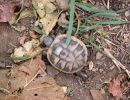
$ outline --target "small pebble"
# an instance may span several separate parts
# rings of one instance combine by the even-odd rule
[[[103,71],[103,69],[99,69],[99,72],[102,73]]]
[[[93,68],[92,71],[95,72],[98,70],[95,68]]]
[[[0,62],[0,68],[5,68],[6,67],[5,63]]]
[[[103,71],[103,75],[104,74],[107,72]]]
[[[25,26],[21,26],[21,31],[27,30],[26,29],[26,27]]]
[[[56,2],[60,9],[65,10],[67,10],[69,7],[69,0],[56,0]]]
[[[89,64],[89,70],[92,70],[94,66],[93,62],[92,61],[88,62]]]
[[[85,81],[88,77],[89,76],[85,73],[87,72],[80,71],[82,72],[78,72],[77,71],[76,76],[80,77],[81,81]]]
[[[104,63],[101,61],[96,61],[97,66],[98,65],[102,65]]]
[[[66,86],[62,87],[62,88],[65,94],[66,92],[67,94],[67,87]]]
[[[103,54],[99,52],[97,52],[96,55],[96,60],[98,60],[102,58]]]
[[[126,10],[125,15],[127,18],[130,14],[130,12],[128,11],[127,12]]]

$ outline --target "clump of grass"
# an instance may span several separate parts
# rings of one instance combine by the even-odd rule
[[[84,24],[84,29],[81,30],[85,30],[87,31],[92,30],[93,30],[93,29],[97,31],[98,30],[98,26],[101,25],[113,25],[126,24],[130,23],[130,21],[122,20],[119,13],[123,11],[122,10],[118,11],[109,10],[105,8],[97,7],[94,5],[84,3],[76,2],[76,6],[84,10],[85,12],[86,10],[89,14],[89,16],[85,16],[78,18],[81,20],[85,20],[83,21],[88,23],[81,23]],[[99,17],[103,18],[100,20],[96,20],[93,18],[101,18]],[[86,29],[85,26],[88,27],[88,28],[90,30],[87,30]],[[80,32],[80,27],[79,29],[79,34]],[[81,34],[83,33],[82,31]]]
[[[96,7],[90,4],[82,3],[76,3],[76,6],[90,13],[90,16],[86,16],[82,18],[79,19],[91,20],[91,18],[98,17],[108,18],[110,20],[93,21],[95,22],[91,21],[95,24],[104,24],[102,25],[107,24],[112,25],[112,24],[116,25],[117,24],[125,24],[130,23],[130,21],[121,20],[119,13],[119,11],[117,11],[117,12],[112,10],[108,10],[104,8],[102,8]]]
[[[70,17],[69,26],[65,26],[67,29],[68,27],[67,38],[67,44],[69,43],[71,39],[71,35],[72,31],[75,31],[76,29],[77,28],[73,27],[74,19],[74,6],[75,6],[83,10],[84,11],[88,12],[88,13],[87,17],[86,15],[82,17],[78,17],[78,20],[80,20],[80,23],[77,31],[75,32],[78,33],[80,35],[82,35],[84,32],[92,30],[94,31],[98,31],[99,29],[99,25],[111,25],[126,24],[130,23],[130,21],[122,20],[119,13],[125,11],[123,10],[117,11],[109,10],[105,8],[97,7],[94,5],[87,3],[83,3],[78,0],[77,1],[76,3],[75,0],[71,0],[70,5]],[[95,20],[95,18],[100,18],[97,20]],[[101,21],[100,19],[101,17]]]

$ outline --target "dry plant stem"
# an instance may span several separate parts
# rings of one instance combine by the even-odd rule
[[[126,51],[121,59],[121,61],[123,61],[126,55]]]
[[[103,5],[107,8],[107,6],[104,0],[102,0]]]
[[[110,9],[110,4],[109,0],[107,0],[107,9]]]
[[[40,71],[39,69],[37,72],[32,78],[29,82],[24,85],[24,89],[26,87],[33,81]]]
[[[117,32],[116,38],[118,38],[118,36],[123,34],[124,32],[125,25],[123,25],[123,26],[118,33]]]
[[[121,62],[118,61],[108,50],[104,48],[104,49],[103,53],[109,57],[110,59],[111,57],[111,59],[117,67],[123,69],[127,74],[130,79],[130,71],[125,67],[127,66],[122,65]]]
[[[93,6],[95,4],[93,0],[88,0]]]
[[[48,88],[53,86],[57,84],[50,84],[52,85],[45,86],[41,86],[34,88],[26,89],[30,91],[33,90],[44,88]]]
[[[37,55],[41,54],[42,51],[44,51],[48,50],[48,48],[44,48],[38,51],[32,55],[32,58],[37,56]]]
[[[0,91],[5,94],[11,94],[10,91],[7,90],[7,89],[0,87]]]
[[[75,34],[76,35],[77,35],[79,30],[80,24],[81,23],[79,17],[78,19],[78,14],[75,12],[77,19],[76,17],[78,24],[77,23],[77,28]]]
[[[126,53],[130,55],[130,52],[126,51],[123,47],[120,47],[109,40],[108,39],[104,39],[106,42],[107,43],[113,44],[112,45],[117,47],[121,49],[126,52]]]

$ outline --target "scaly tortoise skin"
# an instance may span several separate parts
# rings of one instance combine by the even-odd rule
[[[83,68],[87,61],[87,55],[88,57],[87,49],[84,43],[75,37],[73,35],[72,38],[68,46],[66,43],[66,37],[67,39],[66,35],[60,35],[58,36],[57,36],[53,42],[48,50],[47,55],[47,57],[49,61],[53,66],[54,67],[59,70],[65,73],[75,73],[79,71]]]

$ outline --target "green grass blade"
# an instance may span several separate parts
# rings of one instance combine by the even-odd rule
[[[63,25],[61,26],[67,30],[69,26],[70,25]],[[74,26],[72,31],[74,31],[75,33],[76,29]]]
[[[74,10],[75,0],[71,0],[70,5],[70,15],[69,24],[69,28],[67,34],[67,38],[66,42],[68,45],[71,40],[71,36],[73,28],[74,16]]]
[[[38,27],[35,27],[35,25],[32,29],[32,30],[41,35],[43,34],[42,30]]]
[[[120,21],[116,20],[107,20],[103,21],[99,21],[89,22],[93,24],[106,25],[113,25],[122,24],[126,24],[130,23],[130,21],[126,21],[118,20]]]
[[[99,8],[94,6],[90,4],[82,3],[76,3],[77,6],[91,13],[104,13],[102,12],[109,13],[115,13],[116,15],[116,12],[112,10],[108,10],[104,8]]]
[[[86,19],[90,19],[90,18],[99,16],[102,17],[110,18],[115,19],[119,18],[119,14],[111,12],[100,12],[102,13],[97,13],[93,14],[86,18]]]
[[[100,51],[101,49],[101,47],[92,42],[88,39],[85,41],[89,43],[98,50]]]
[[[87,25],[81,25],[79,29],[79,30],[86,31],[93,30],[95,30],[99,27],[96,25],[89,26]]]
[[[30,56],[24,56],[22,57],[10,57],[11,60],[16,60],[23,61],[33,58]]]
[[[100,11],[96,8],[88,4],[81,3],[77,3],[76,5],[81,8],[87,11],[92,13],[96,13]]]
[[[130,7],[128,7],[117,11],[117,13],[122,13],[129,10],[130,8]]]

